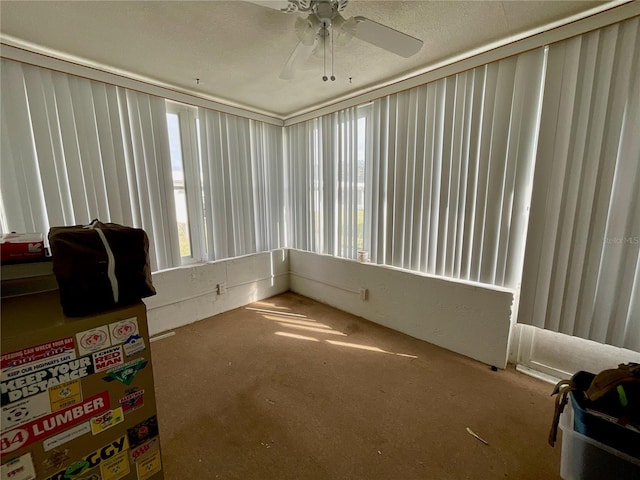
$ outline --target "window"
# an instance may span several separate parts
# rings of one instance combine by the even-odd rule
[[[366,106],[358,109],[357,135],[357,199],[356,203],[357,207],[357,250],[368,250],[365,243],[365,224],[370,223],[366,220],[365,199],[367,190],[365,187],[368,169],[367,168],[367,139],[371,137],[367,135],[367,127],[370,123],[369,119],[370,113],[370,106]]]
[[[206,258],[204,239],[204,219],[202,202],[201,169],[197,146],[198,126],[197,109],[184,105],[171,102],[167,102],[167,121],[169,136],[172,174],[180,252],[181,259],[183,264],[201,261]]]
[[[296,248],[348,258],[357,258],[357,250],[366,249],[368,235],[365,230],[367,225],[366,200],[367,152],[370,141],[369,126],[370,106],[352,108],[287,127],[288,173],[289,181],[295,186],[290,190],[291,220],[291,245]]]
[[[173,183],[173,189],[175,201],[176,215],[179,239],[180,254],[181,258],[191,257],[191,248],[189,230],[188,213],[184,175],[184,170],[180,132],[179,114],[171,113],[167,113],[168,128],[171,160],[171,168]]]

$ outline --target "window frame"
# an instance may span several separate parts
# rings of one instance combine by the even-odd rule
[[[197,139],[197,131],[198,109],[188,105],[166,100],[166,109],[167,115],[174,114],[178,116],[184,178],[184,185],[187,204],[187,215],[188,219],[191,250],[191,256],[181,256],[181,264],[185,265],[206,262],[207,256],[205,238],[203,191],[200,163],[200,154]]]
[[[372,222],[371,216],[372,208],[372,195],[373,173],[371,158],[373,154],[373,137],[372,133],[373,125],[373,104],[370,102],[357,107],[358,122],[364,118],[365,122],[365,134],[364,145],[365,149],[364,156],[364,187],[363,238],[362,249],[358,248],[358,251],[366,252],[363,258],[370,258],[372,230],[371,228]],[[358,136],[361,133],[358,125]],[[359,247],[358,242],[355,243]]]

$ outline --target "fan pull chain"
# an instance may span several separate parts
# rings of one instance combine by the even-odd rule
[[[334,68],[334,36],[333,27],[332,25],[331,38],[331,81],[335,81]]]
[[[322,26],[323,32],[323,78],[322,76],[323,81],[327,81],[328,79],[327,75],[326,74],[326,41],[327,31],[326,24],[324,21]]]

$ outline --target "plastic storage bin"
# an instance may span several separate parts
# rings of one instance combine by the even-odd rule
[[[579,433],[638,459],[640,459],[640,432],[627,426],[624,426],[589,412],[582,395],[571,392],[570,399],[573,410],[574,419],[573,426],[574,430]],[[584,391],[588,389],[596,375],[592,373],[584,371],[579,371],[572,378],[579,390]]]
[[[561,467],[560,476],[565,480],[640,480],[640,459],[633,457],[578,432],[574,431],[574,413],[570,401],[560,419],[560,428],[562,432]]]

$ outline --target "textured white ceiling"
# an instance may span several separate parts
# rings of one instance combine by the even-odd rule
[[[286,117],[312,106],[408,75],[451,57],[593,8],[605,2],[581,1],[375,1],[351,0],[343,13],[344,18],[359,14],[424,40],[424,46],[415,56],[405,59],[354,38],[345,46],[336,48],[335,66],[336,82],[322,82],[322,59],[312,58],[309,67],[292,80],[281,80],[278,75],[298,40],[294,31],[295,15],[287,15],[271,9],[242,1],[4,1],[0,2],[0,31],[5,35],[70,55],[126,71],[209,97],[281,117]]]

